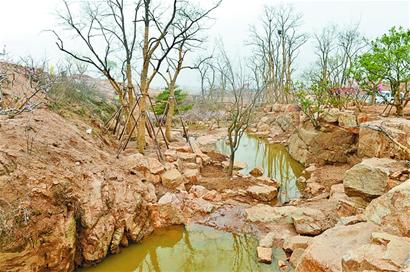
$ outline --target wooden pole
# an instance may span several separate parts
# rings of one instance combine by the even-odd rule
[[[162,128],[161,124],[162,125],[163,117],[161,123],[159,123],[159,129],[166,145],[167,149],[169,149],[169,147],[168,142],[162,129]],[[158,123],[159,121],[154,109],[154,107],[150,96],[148,96],[148,98],[150,102],[151,107],[157,122]]]

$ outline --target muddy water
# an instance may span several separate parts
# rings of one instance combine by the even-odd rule
[[[282,203],[286,202],[290,199],[296,198],[300,196],[298,185],[296,181],[303,171],[304,167],[292,158],[284,146],[280,144],[270,144],[263,140],[244,134],[240,142],[240,145],[236,153],[235,160],[247,163],[247,168],[240,171],[244,174],[248,174],[254,167],[262,167],[264,170],[264,175],[280,182],[281,186],[279,195],[279,199]],[[216,147],[217,151],[226,154],[230,154],[229,146],[223,139],[217,142]]]
[[[206,227],[198,225],[192,225],[186,227],[178,226],[156,231],[140,244],[136,244],[124,249],[120,254],[114,255],[109,257],[95,267],[80,269],[79,272],[124,272],[139,271],[143,272],[147,271],[166,272],[193,271],[198,272],[219,271],[223,272],[258,271],[281,271],[276,267],[277,261],[270,265],[262,264],[257,263],[256,250],[257,240],[250,236],[240,236]]]

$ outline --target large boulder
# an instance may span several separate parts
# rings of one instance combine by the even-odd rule
[[[329,163],[343,163],[347,162],[350,153],[353,152],[356,145],[356,135],[348,130],[334,125],[323,126],[319,131],[309,125],[305,124],[304,126],[299,128],[290,138],[288,142],[289,144],[289,153],[293,158],[303,164],[316,163],[321,165]]]
[[[267,205],[263,204],[259,204],[245,210],[246,212],[247,220],[251,222],[261,222],[266,223],[271,222],[278,223],[291,224],[293,223],[292,218],[292,214],[300,213],[297,207],[293,206],[274,207]]]
[[[199,177],[200,174],[198,169],[185,169],[183,174],[186,180],[190,183],[196,183],[198,181]]]
[[[253,169],[248,173],[254,177],[258,177],[263,176],[264,172],[263,168],[257,167]]]
[[[158,159],[150,157],[145,157],[141,154],[134,154],[136,155],[131,155],[128,160],[130,161],[134,160],[135,164],[135,169],[145,174],[146,173],[150,173],[154,175],[158,175],[162,174],[165,170],[164,165],[158,161]]]
[[[342,271],[342,258],[353,249],[358,248],[365,244],[369,243],[371,237],[371,233],[379,230],[378,226],[372,223],[361,223],[348,226],[335,227],[328,230],[313,239],[312,243],[310,244],[301,257],[296,268],[296,272],[316,271],[331,272],[338,272]]]
[[[394,234],[402,236],[410,237],[410,180],[409,180],[392,189],[387,193],[371,202],[367,207],[364,214],[368,220],[381,226],[384,231]]]
[[[285,206],[279,207],[272,207],[267,205],[259,204],[245,210],[247,215],[247,220],[253,222],[273,223],[282,224],[294,224],[297,234],[316,235],[335,225],[335,223],[332,219],[327,217],[323,212],[317,209],[306,207]]]
[[[383,118],[383,119],[361,124],[359,135],[358,154],[363,157],[385,157],[397,159],[406,159],[406,156],[398,146],[393,143],[385,134],[371,128],[383,127],[384,130],[397,141],[402,144],[409,147],[410,145],[410,120],[402,118]]]
[[[359,272],[372,271],[376,272],[393,271],[402,271],[401,268],[404,268],[404,264],[409,257],[410,247],[410,239],[408,238],[400,237],[380,232],[374,232],[371,236],[371,243],[363,245],[361,247],[353,249],[342,258],[342,267],[344,272]]]
[[[338,120],[339,126],[346,128],[357,128],[358,126],[357,118],[354,112],[352,111],[340,111],[338,115]]]
[[[257,247],[257,250],[258,262],[269,264],[272,263],[272,248],[270,247]]]
[[[340,110],[336,108],[329,108],[331,109],[324,111],[321,115],[321,119],[322,117],[323,121],[330,123],[334,123],[338,122],[340,113]]]
[[[175,189],[181,185],[184,184],[184,179],[180,172],[176,169],[170,169],[161,175],[162,180],[162,184],[166,187],[171,189]]]
[[[305,250],[312,242],[313,241],[313,237],[305,236],[293,236],[286,239],[285,240],[283,246],[283,250],[284,248],[285,252],[290,253],[296,250],[297,249],[301,249]]]
[[[247,167],[247,164],[243,162],[238,161],[234,161],[233,170],[241,170]],[[225,169],[228,169],[229,167],[230,162],[228,161],[224,161],[223,160],[222,165]]]
[[[248,187],[246,191],[253,198],[257,200],[265,202],[269,202],[275,200],[277,196],[278,192],[277,188],[273,186],[269,186],[262,184],[260,185],[256,185]]]
[[[159,228],[171,225],[186,224],[186,218],[185,214],[183,210],[185,198],[180,195],[174,194],[169,192],[162,196],[159,200],[157,204],[151,206],[151,217],[154,227]]]
[[[203,135],[205,136],[201,136],[196,139],[196,142],[201,146],[213,145],[214,144],[218,141],[218,137],[217,137],[213,135]]]
[[[334,226],[334,221],[333,223],[327,219],[325,214],[319,210],[308,208],[303,208],[300,214],[296,214],[292,215],[293,222],[297,233],[303,235],[317,235],[330,228]]]
[[[387,191],[389,175],[394,172],[406,168],[405,163],[385,158],[373,158],[369,159],[365,159],[360,163],[352,167],[350,170],[346,171],[343,184],[344,184],[345,193],[349,196],[356,197],[360,197],[365,200],[370,201],[375,198],[380,196]]]
[[[290,137],[289,142],[289,147],[288,145],[290,155],[296,160],[303,164],[307,164],[312,160],[311,155],[309,151],[309,147],[314,144],[314,139],[319,136],[320,132],[314,129],[310,129],[301,127]]]
[[[286,240],[292,238],[290,237],[295,237],[295,233],[292,231],[284,229],[284,230],[279,232],[277,231],[272,231],[268,233],[260,239],[259,244],[259,246],[264,247],[271,247],[280,248],[284,247],[284,244]]]

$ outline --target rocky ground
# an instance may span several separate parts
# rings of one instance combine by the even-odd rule
[[[254,126],[251,132],[274,142],[276,137],[283,142],[282,136],[291,135],[286,142],[291,156],[308,167],[298,181],[304,185],[304,197],[284,207],[271,207],[259,205],[248,210],[248,220],[281,223],[287,220],[292,223],[297,236],[286,237],[277,244],[278,238],[284,236],[276,232],[268,233],[261,241],[260,254],[265,256],[264,261],[269,254],[265,252],[272,247],[282,247],[288,255],[290,264],[298,271],[409,271],[410,259],[409,241],[410,211],[409,179],[410,167],[408,154],[397,143],[407,147],[410,143],[409,132],[410,124],[407,118],[381,117],[375,107],[370,107],[359,113],[349,110],[332,109],[322,114],[320,130],[315,130],[303,116],[294,113],[293,108],[285,105],[275,114],[269,113]],[[289,124],[278,126],[278,116],[289,113]],[[373,129],[381,126],[396,143],[383,133]],[[270,131],[264,126],[264,122],[270,124]]]
[[[145,155],[137,153],[132,142],[126,151],[116,158],[117,143],[113,137],[103,131],[99,122],[87,122],[74,116],[69,119],[49,110],[46,103],[33,111],[20,114],[12,118],[0,116],[0,271],[73,271],[75,267],[99,263],[109,254],[115,254],[130,243],[138,242],[157,228],[178,224],[198,223],[236,233],[251,233],[259,238],[258,257],[261,262],[272,263],[272,252],[282,252],[278,265],[284,270],[309,271],[409,271],[410,259],[410,168],[406,155],[384,135],[361,125],[370,123],[382,124],[400,144],[410,146],[408,119],[381,118],[371,111],[360,113],[349,111],[330,110],[323,117],[321,130],[314,130],[294,105],[277,105],[270,111],[262,112],[249,132],[272,142],[287,143],[291,156],[307,166],[299,181],[304,197],[282,204],[276,200],[280,183],[261,176],[263,169],[254,169],[248,176],[236,172],[232,179],[226,175],[227,157],[212,151],[211,145],[225,135],[224,129],[193,131],[191,140],[188,144],[177,129],[173,133],[175,141],[163,153],[163,160],[159,159],[154,149],[150,148]],[[244,166],[237,162],[236,170]]]

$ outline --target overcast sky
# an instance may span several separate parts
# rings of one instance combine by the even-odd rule
[[[324,26],[330,24],[337,24],[341,26],[347,26],[360,22],[360,30],[366,37],[373,38],[386,32],[393,26],[403,26],[410,29],[410,0],[400,1],[313,1],[306,0],[292,1],[261,0],[223,0],[223,4],[214,14],[215,22],[209,33],[209,42],[219,37],[223,39],[228,53],[234,57],[249,55],[250,50],[244,43],[249,34],[249,26],[258,22],[258,18],[262,13],[264,5],[292,4],[297,12],[303,13],[303,24],[301,31],[309,33],[318,32]],[[56,48],[53,37],[48,33],[41,32],[46,29],[56,28],[56,9],[62,2],[58,0],[2,0],[0,6],[0,46],[7,45],[7,51],[13,59],[17,59],[21,56],[30,55],[40,58],[46,56],[54,61],[63,57]],[[302,69],[314,61],[311,43],[303,47],[297,64],[298,68]],[[181,76],[180,85],[194,88],[198,87],[198,77],[192,73],[187,73]],[[207,4],[214,0],[200,0],[201,4]]]

